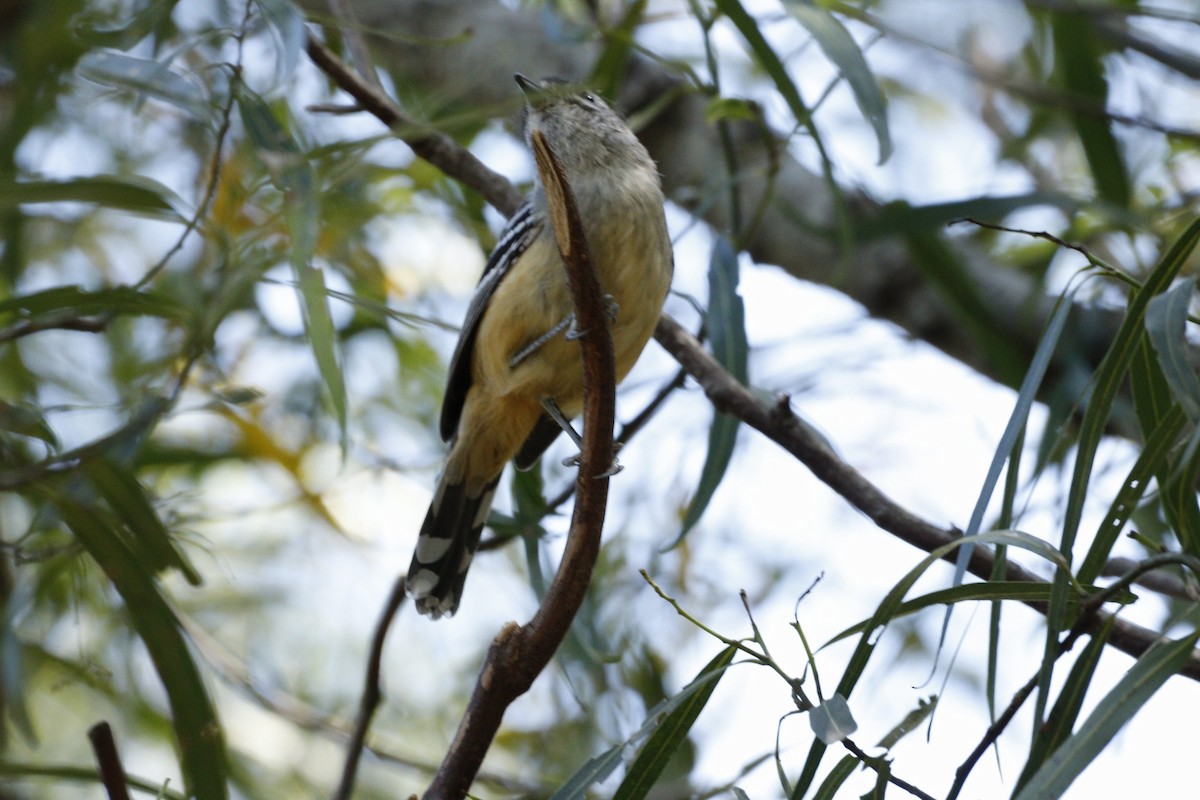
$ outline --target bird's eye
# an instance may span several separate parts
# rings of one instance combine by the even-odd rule
[[[596,97],[592,94],[585,91],[582,95],[583,99],[590,103],[596,103]]]

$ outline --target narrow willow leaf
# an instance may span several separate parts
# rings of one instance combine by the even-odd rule
[[[1095,29],[1085,13],[1063,13],[1052,16],[1051,25],[1056,60],[1062,85],[1077,105],[1067,111],[1080,140],[1099,195],[1110,203],[1122,208],[1130,206],[1131,188],[1123,157],[1107,117],[1100,113],[1107,107],[1108,86],[1095,37]]]
[[[827,58],[835,65],[848,84],[861,111],[873,128],[878,142],[879,152],[878,165],[886,162],[894,150],[889,130],[886,101],[877,81],[857,44],[845,28],[831,13],[810,0],[794,0],[785,3],[785,7],[814,38]]]
[[[1151,478],[1165,467],[1187,420],[1179,406],[1174,406],[1148,438],[1099,527],[1087,554],[1077,570],[1077,579],[1085,584],[1093,582],[1106,564],[1119,535],[1147,489]]]
[[[758,22],[749,14],[738,0],[715,0],[715,5],[721,13],[728,17],[744,38],[762,68],[772,81],[799,124],[807,126],[811,120],[811,112],[804,103],[797,87],[787,71],[784,65],[759,29]]]
[[[748,383],[748,345],[745,328],[744,302],[738,293],[739,269],[737,253],[725,237],[718,237],[714,244],[709,271],[709,307],[707,319],[710,340],[715,358],[732,376],[744,385]],[[695,494],[685,514],[678,537],[666,549],[676,547],[701,518],[726,473],[732,457],[740,424],[736,417],[716,411],[709,433],[708,451]]]
[[[809,713],[810,726],[815,736],[827,746],[841,741],[855,732],[858,726],[853,717],[846,699],[838,694],[836,694],[814,708]]]
[[[191,315],[188,310],[172,299],[152,291],[141,291],[125,286],[89,291],[76,286],[60,286],[31,294],[14,296],[0,301],[0,314],[18,313],[21,318],[80,316],[108,314],[125,315],[156,316],[181,322],[189,322]]]
[[[192,586],[198,586],[202,582],[200,576],[184,555],[176,546],[159,517],[144,489],[133,474],[113,459],[95,459],[87,462],[82,468],[89,481],[106,501],[112,511],[124,524],[133,538],[130,549],[145,556],[143,564],[153,574],[171,568],[178,569]]]
[[[921,725],[923,721],[929,718],[937,707],[938,699],[937,695],[931,695],[928,700],[919,699],[917,708],[909,712],[902,721],[898,724],[881,739],[877,746],[890,751],[899,741]]]
[[[278,79],[282,82],[289,82],[293,76],[306,42],[307,33],[304,16],[295,5],[287,0],[256,0],[265,18],[278,35],[281,48]]]
[[[94,50],[81,57],[78,67],[79,73],[84,77],[102,85],[129,90],[169,103],[198,118],[204,118],[210,105],[204,86],[190,76],[186,76],[156,61],[133,57],[119,52],[100,50]]]
[[[1172,675],[1176,674],[1188,661],[1200,635],[1199,630],[1182,639],[1154,647],[1143,655],[1097,706],[1093,712],[1080,726],[1078,732],[1067,739],[1048,759],[1017,795],[1015,800],[1035,800],[1061,796],[1080,773],[1087,768],[1123,727]]]
[[[151,0],[130,16],[120,16],[121,24],[111,27],[104,27],[108,20],[93,25],[91,20],[83,19],[78,21],[72,31],[75,37],[90,45],[124,50],[129,49],[148,36],[161,32],[164,27],[171,25],[171,15],[179,0]]]
[[[583,800],[587,797],[590,787],[605,780],[622,762],[623,744],[618,744],[587,762],[560,787],[551,796],[550,800]]]
[[[185,783],[189,791],[199,800],[226,800],[228,769],[221,728],[199,672],[192,658],[176,617],[160,593],[151,575],[142,569],[139,561],[116,532],[104,525],[101,518],[73,500],[57,496],[54,500],[60,516],[88,553],[102,568],[124,601],[126,612],[148,652],[167,695]]]
[[[1189,359],[1191,347],[1187,341],[1186,328],[1189,308],[1196,289],[1196,279],[1190,276],[1168,291],[1153,298],[1146,308],[1145,326],[1151,342],[1156,352],[1162,372],[1176,399],[1193,423],[1200,421],[1200,382]]]
[[[635,43],[634,37],[637,28],[641,23],[648,3],[647,0],[635,0],[630,3],[617,25],[604,31],[605,47],[597,61],[588,84],[596,89],[606,97],[615,97],[619,88]]]
[[[941,605],[982,601],[1048,602],[1051,589],[1049,583],[1035,583],[1027,581],[990,581],[961,585],[932,592],[905,602],[895,609],[892,619],[898,619],[931,607]],[[872,622],[868,619],[859,622],[843,630],[830,639],[823,648],[865,631]]]
[[[685,699],[663,716],[635,759],[613,796],[613,800],[641,800],[647,796],[676,750],[687,741],[688,734],[738,650],[733,646],[729,646],[710,661],[697,675],[684,691],[688,693]]]
[[[838,791],[848,778],[852,775],[859,763],[857,758],[848,754],[840,760],[822,783],[812,800],[833,800],[837,797]]]
[[[87,203],[182,222],[183,216],[176,210],[186,207],[185,203],[167,187],[151,179],[140,176],[123,176],[101,175],[61,180],[34,180],[18,181],[9,176],[0,175],[0,210],[9,210],[27,204],[71,202]]]
[[[22,405],[12,405],[0,399],[0,430],[6,431],[19,435],[39,439],[53,449],[57,449],[59,445],[57,437],[54,432],[41,413],[35,409]]]
[[[1032,776],[1049,755],[1053,752],[1070,736],[1115,622],[1116,616],[1109,616],[1100,631],[1090,637],[1088,643],[1076,660],[1046,721],[1045,734],[1032,744],[1030,756],[1015,786],[1018,791]]]
[[[244,88],[239,90],[238,104],[249,137],[256,147],[260,158],[272,176],[273,183],[283,196],[285,218],[291,239],[289,253],[301,300],[307,332],[319,373],[326,388],[337,419],[344,452],[347,432],[347,399],[342,370],[338,359],[336,333],[328,303],[328,295],[322,271],[311,265],[319,223],[319,210],[314,171],[299,146],[260,96]]]
[[[1126,315],[1083,397],[1084,409],[1062,527],[1061,551],[1069,564],[1073,557],[1074,544],[1079,528],[1097,451],[1118,393],[1130,372],[1131,364],[1147,336],[1143,325],[1147,308],[1153,297],[1166,290],[1180,272],[1200,238],[1200,218],[1193,221],[1146,277],[1141,288],[1131,295]],[[1034,736],[1038,736],[1044,717],[1060,633],[1065,625],[1067,597],[1066,574],[1057,572],[1047,616],[1047,628],[1034,715]]]

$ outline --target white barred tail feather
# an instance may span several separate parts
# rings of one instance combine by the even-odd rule
[[[435,619],[453,615],[459,606],[467,572],[480,541],[482,531],[491,507],[498,478],[486,485],[480,494],[468,497],[466,482],[451,482],[443,477],[422,526],[407,576],[407,586],[419,612]]]

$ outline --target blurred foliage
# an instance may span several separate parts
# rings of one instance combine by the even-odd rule
[[[377,559],[327,477],[352,468],[414,503],[408,475],[424,483],[440,452],[433,434],[443,378],[443,287],[462,292],[474,275],[444,275],[487,252],[493,237],[481,200],[373,129],[306,108],[332,99],[302,54],[306,19],[288,0],[177,2],[170,0],[10,0],[0,3],[0,684],[3,797],[99,796],[85,731],[101,718],[112,721],[119,746],[139,755],[129,784],[143,793],[203,798],[325,796],[334,784],[346,723],[354,714],[365,637],[348,644],[351,620],[316,620],[350,607],[321,564],[297,575],[294,557]],[[716,689],[734,694],[754,666],[780,680],[779,692],[841,732],[853,728],[854,690],[889,623],[900,657],[935,650],[907,620],[932,606],[988,602],[994,609],[986,704],[996,709],[996,670],[1024,673],[1000,642],[1000,609],[1031,600],[1050,604],[1044,657],[1036,673],[1038,732],[1024,741],[1020,796],[1061,791],[1188,657],[1195,632],[1148,652],[1118,685],[1097,687],[1104,709],[1079,722],[1101,644],[1055,672],[1082,605],[1103,590],[1115,604],[1132,600],[1128,585],[1095,588],[1121,534],[1137,531],[1143,551],[1189,592],[1173,599],[1167,622],[1194,631],[1200,542],[1200,392],[1192,334],[1199,134],[1156,119],[1160,98],[1147,92],[1145,115],[1114,112],[1114,76],[1139,65],[1178,90],[1200,74],[1196,56],[1168,41],[1200,19],[1134,2],[1075,4],[1031,0],[1023,5],[1027,34],[1005,64],[991,63],[968,29],[961,53],[947,54],[892,26],[896,3],[786,1],[768,20],[734,0],[671,7],[696,23],[694,55],[670,61],[693,90],[710,95],[711,125],[757,117],[761,104],[721,88],[744,57],[717,46],[717,35],[744,44],[761,92],[796,141],[812,145],[835,204],[842,241],[897,240],[1014,386],[1031,374],[996,462],[1011,471],[997,532],[983,524],[996,479],[982,493],[976,542],[1032,553],[1057,579],[1037,588],[1002,579],[908,596],[935,556],[920,560],[898,585],[878,595],[879,611],[832,638],[858,641],[846,670],[821,691],[822,649],[810,650],[799,670],[772,657],[766,638],[653,631],[628,605],[644,563],[662,566],[681,613],[700,623],[724,603],[694,564],[703,511],[737,461],[738,424],[716,414],[707,465],[682,514],[673,467],[617,516],[627,529],[655,529],[651,549],[618,540],[606,544],[591,595],[559,659],[534,725],[504,731],[484,783],[493,794],[572,797],[598,792],[597,783],[627,799],[741,791],[696,784],[701,752],[690,731]],[[980,83],[979,125],[993,137],[996,159],[1025,176],[1029,189],[923,205],[898,196],[867,218],[853,218],[822,114],[828,92],[846,83],[875,154],[883,162],[901,146],[888,103],[946,104],[915,72],[879,71],[869,45],[882,39],[911,43],[919,53],[950,58]],[[1044,373],[1023,362],[943,228],[950,219],[1008,220],[1049,207],[1057,241],[981,227],[956,235],[1050,292],[1126,312],[1096,374],[1053,375],[1051,423],[1033,467],[1018,463],[1026,417]],[[397,693],[409,705],[380,715],[375,762],[363,773],[356,798],[388,797],[419,788],[440,756],[425,734],[453,729],[458,702],[429,707],[415,694]],[[827,742],[813,736],[806,763],[777,750],[744,766],[776,765],[782,795],[833,797],[864,766],[882,781],[905,768],[892,749],[938,701],[932,697],[883,740],[886,756],[852,754],[822,767]],[[759,222],[738,212],[714,245],[705,326],[723,361],[743,383],[753,374],[734,249]],[[514,484],[517,511],[492,527],[522,542],[535,591],[557,552],[548,487],[569,484],[570,472],[552,464]],[[606,27],[569,8],[572,24],[606,43],[594,77],[613,94],[633,53],[655,53],[656,5],[634,0]],[[1016,477],[1063,476],[1062,529],[1049,543],[1016,530]],[[1138,452],[1115,497],[1094,499],[1095,451],[1125,403],[1139,424]],[[835,76],[823,95],[806,96],[789,59],[811,41]],[[477,664],[477,653],[432,668],[443,697],[465,693]],[[1061,271],[1062,240],[1086,247],[1085,291]],[[723,648],[693,679],[672,670],[682,647],[715,649]],[[437,124],[469,145],[491,116],[458,114]],[[287,652],[271,652],[272,609],[294,602]],[[747,609],[785,582],[777,565],[766,563]],[[1086,499],[1107,507],[1097,531],[1082,530]],[[741,209],[734,178],[710,201]],[[1074,346],[1052,329],[1047,351]],[[736,151],[717,167],[737,176]],[[288,752],[262,745],[272,730]]]

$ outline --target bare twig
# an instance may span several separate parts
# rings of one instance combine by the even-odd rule
[[[367,664],[364,687],[354,728],[352,732],[340,783],[334,796],[335,800],[350,800],[352,794],[359,762],[363,751],[367,733],[374,715],[382,698],[380,683],[382,656],[388,630],[406,595],[406,583],[403,574],[396,581],[377,623]]]
[[[592,265],[583,228],[562,168],[539,132],[534,131],[531,140],[560,254],[565,264],[579,329],[585,332],[580,339],[583,369],[584,433],[577,483],[576,502],[567,544],[560,566],[535,616],[524,626],[509,624],[494,639],[451,747],[426,793],[426,800],[458,799],[465,796],[500,725],[507,706],[529,688],[555,653],[584,599],[598,553],[608,494],[607,472],[612,463],[615,392],[615,360],[602,291]]]
[[[107,722],[102,721],[93,726],[88,733],[99,767],[101,779],[110,800],[131,800],[126,775],[119,756],[111,728]]]

